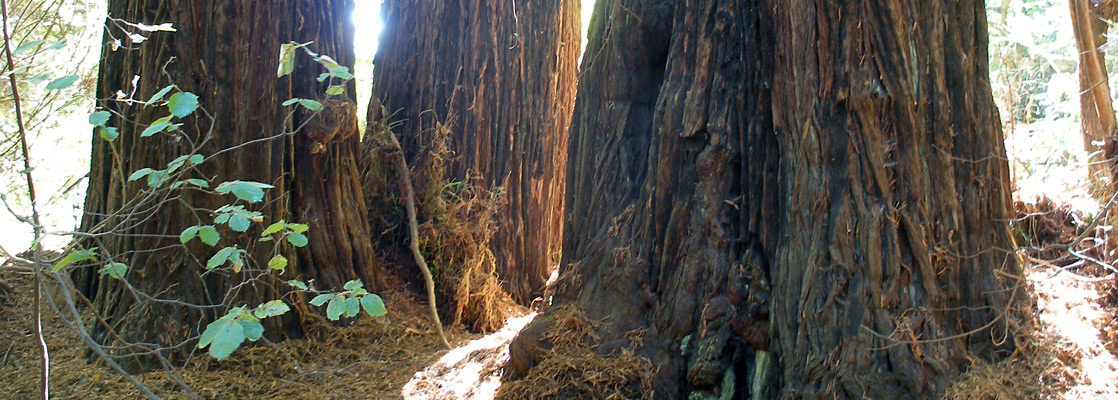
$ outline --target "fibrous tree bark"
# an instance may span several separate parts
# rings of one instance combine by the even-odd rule
[[[109,4],[109,18],[96,92],[98,105],[117,114],[108,123],[119,130],[119,138],[110,143],[95,136],[89,187],[81,230],[90,234],[85,247],[99,247],[103,256],[130,266],[125,278],[135,291],[115,279],[88,271],[76,281],[111,327],[92,325],[97,340],[117,346],[139,344],[125,349],[131,352],[176,345],[196,335],[206,322],[233,306],[256,305],[280,297],[290,289],[282,280],[301,279],[325,290],[339,289],[347,280],[362,279],[371,290],[378,284],[356,163],[360,152],[354,106],[343,98],[353,98],[355,88],[351,81],[337,100],[326,99],[326,83],[314,79],[326,69],[301,53],[296,55],[293,74],[276,78],[281,43],[314,41],[308,48],[334,58],[340,65],[353,67],[352,0],[295,0],[275,2],[172,1],[113,0]],[[212,187],[229,180],[254,181],[274,185],[259,204],[236,203],[263,214],[263,224],[256,223],[243,235],[223,227],[217,248],[194,241],[180,246],[179,234],[189,226],[214,224],[212,210],[238,199],[187,187],[153,194],[144,181],[128,182],[125,177],[141,168],[160,169],[208,136],[212,135],[198,153],[208,158],[188,177],[208,180]],[[139,135],[151,122],[167,114],[167,108],[115,101],[120,92],[144,101],[170,83],[182,91],[196,93],[208,117],[199,112],[183,120],[180,130],[144,138]],[[274,244],[257,241],[264,226],[280,220],[309,225],[307,247],[297,248],[283,243],[281,252],[290,260],[285,271],[262,274],[276,279],[244,280],[267,271]],[[268,334],[274,337],[299,336],[308,310],[300,293],[283,297],[296,306],[285,318],[268,318]],[[242,268],[205,271],[206,261],[221,247],[236,245],[249,256]],[[152,25],[173,23],[176,33],[153,32],[144,43],[131,43],[120,34],[125,22]],[[320,99],[328,105],[320,115],[280,104],[290,98]],[[155,199],[134,210],[137,198]]]
[[[466,181],[478,188],[503,191],[503,202],[496,214],[496,231],[490,243],[498,274],[506,291],[523,304],[535,297],[545,282],[558,251],[568,124],[574,100],[574,86],[579,48],[578,5],[575,0],[520,0],[501,2],[470,0],[437,1],[389,0],[384,2],[382,14],[388,27],[381,36],[376,58],[369,121],[387,120],[399,124],[392,130],[399,136],[409,165],[422,165],[431,155],[438,131],[449,132],[449,149],[454,155],[443,164],[443,173],[450,182]]]
[[[1115,114],[1105,59],[1104,46],[1107,41],[1106,34],[1110,23],[1118,14],[1118,3],[1112,1],[1068,0],[1079,57],[1079,69],[1081,125],[1085,151],[1089,154],[1088,161],[1088,181],[1090,188],[1098,198],[1108,198],[1117,186],[1118,170],[1118,146],[1115,142],[1115,138],[1118,134],[1118,121]]]
[[[975,0],[818,2],[814,1],[647,1],[607,0],[596,7],[582,68],[570,137],[562,266],[554,306],[580,306],[598,324],[596,351],[606,354],[629,348],[658,365],[651,398],[823,398],[931,398],[968,365],[967,354],[993,360],[1011,351],[1006,315],[1023,296],[1007,227],[1010,189],[1002,135],[988,80],[984,2]],[[550,355],[542,334],[556,321],[545,311],[511,345],[510,377],[523,376]]]

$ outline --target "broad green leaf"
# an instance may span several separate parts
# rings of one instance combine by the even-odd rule
[[[29,42],[19,46],[11,52],[13,56],[34,48],[44,43],[44,40],[35,40],[30,42]]]
[[[211,225],[207,225],[201,227],[198,233],[199,237],[202,241],[204,243],[210,246],[214,246],[219,242],[220,236],[215,227]]]
[[[209,324],[203,333],[199,342],[198,348],[203,348],[209,345],[209,354],[216,359],[220,360],[227,357],[241,345],[245,338],[244,327],[238,322],[236,317],[230,317],[234,314],[227,314],[227,315]]]
[[[343,287],[344,290],[348,291],[352,291],[358,288],[362,288],[363,287],[363,283],[358,279],[354,279],[356,280],[351,280],[345,283]]]
[[[61,49],[66,46],[68,40],[64,38],[54,43],[50,46],[48,48],[52,50],[57,50]]]
[[[192,226],[185,229],[180,235],[180,242],[184,244],[192,240],[197,236],[198,232],[201,227],[199,226]]]
[[[119,131],[114,127],[102,127],[104,126],[98,128],[98,133],[102,139],[110,142],[114,140],[119,137]]]
[[[287,228],[290,230],[294,233],[302,233],[306,232],[309,228],[309,226],[305,224],[295,223],[290,223],[292,224],[287,224]]]
[[[174,85],[169,85],[156,92],[147,102],[147,104],[151,104],[160,100],[176,86]]]
[[[299,247],[303,247],[308,244],[308,240],[306,236],[302,234],[294,233],[287,236],[288,242],[294,246]]]
[[[95,126],[101,126],[107,123],[111,116],[111,113],[107,111],[97,111],[90,114],[88,118],[89,123]]]
[[[257,182],[243,181],[235,181],[222,182],[215,190],[219,193],[224,194],[232,193],[238,198],[251,203],[255,203],[263,200],[264,196],[264,189],[273,188],[272,185]]]
[[[346,298],[343,296],[336,296],[329,301],[326,312],[328,319],[336,321],[345,312],[347,307],[346,302]]]
[[[344,68],[333,59],[329,56],[326,55],[316,56],[315,61],[318,62],[329,70],[333,73],[334,70],[338,68]]]
[[[345,87],[340,85],[334,85],[329,87],[326,91],[327,96],[328,95],[340,95],[344,93],[345,91]]]
[[[138,180],[143,178],[151,174],[154,170],[150,168],[143,168],[134,172],[129,176],[128,180],[129,182]]]
[[[222,224],[227,223],[232,214],[227,213],[222,213],[215,217],[214,222],[216,224]]]
[[[172,95],[169,100],[167,106],[172,115],[180,118],[188,116],[198,108],[198,96],[189,92],[179,92]]]
[[[238,319],[238,322],[244,329],[245,338],[251,341],[255,341],[261,338],[264,331],[264,329],[258,317],[250,315],[244,315]]]
[[[329,68],[331,75],[339,78],[345,80],[350,80],[354,78],[354,76],[350,72],[348,67],[338,65],[333,67]]]
[[[201,334],[197,348],[204,348],[214,341],[218,334],[225,329],[229,325],[234,323],[235,318],[239,315],[236,311],[244,312],[242,306],[231,310],[225,315],[207,325],[206,329]]]
[[[165,181],[167,175],[165,170],[156,170],[151,172],[148,176],[148,183],[149,187],[156,188],[162,185]]]
[[[358,299],[354,297],[348,297],[346,300],[346,310],[344,314],[345,317],[353,317],[357,316],[360,311],[360,303]]]
[[[128,268],[126,264],[116,262],[107,264],[100,269],[99,272],[100,275],[108,275],[113,278],[118,279],[123,279],[124,275],[127,271]]]
[[[290,280],[286,282],[286,283],[295,288],[302,290],[307,290],[308,288],[307,284],[301,281],[297,280]]]
[[[254,315],[258,318],[269,318],[267,317],[282,315],[290,310],[289,306],[280,300],[276,299],[277,300],[272,300],[261,305],[254,311]]]
[[[381,316],[387,314],[387,311],[381,298],[381,297],[375,294],[369,294],[361,297],[361,306],[370,316],[375,317]]]
[[[308,303],[314,306],[320,306],[324,304],[335,296],[332,294],[320,294],[315,297]]]
[[[289,106],[298,102],[303,99],[297,98],[292,98],[283,102],[281,105],[287,107],[285,106]]]
[[[283,229],[285,224],[285,220],[281,220],[277,222],[270,225],[263,231],[261,235],[262,237],[271,235],[277,233]]]
[[[330,73],[322,73],[315,79],[319,82],[323,82],[331,77]]]
[[[189,162],[193,165],[197,165],[202,163],[205,159],[204,155],[198,154],[192,154],[188,159]]]
[[[209,185],[209,183],[202,179],[196,178],[190,178],[185,181],[186,183],[203,188],[207,188]]]
[[[278,270],[284,270],[288,264],[288,260],[282,255],[274,255],[268,263],[268,265],[271,269]]]
[[[321,110],[323,106],[320,102],[314,100],[308,99],[299,99],[298,101],[300,105],[312,111],[316,111]]]
[[[73,263],[78,262],[92,260],[96,259],[96,253],[97,247],[94,247],[88,250],[76,250],[72,251],[55,264],[55,266],[51,269],[51,273],[55,273],[67,266]]]
[[[224,264],[232,258],[236,252],[236,247],[225,247],[220,250],[211,257],[208,261],[206,267],[207,270],[213,269],[220,266]]]
[[[44,87],[49,91],[52,90],[58,90],[63,89],[72,85],[80,78],[76,75],[69,75],[64,77],[53,80]]]
[[[233,230],[239,232],[246,232],[251,225],[249,219],[246,218],[240,215],[234,215],[229,218],[228,226]]]
[[[171,122],[165,121],[157,121],[148,127],[141,133],[141,137],[149,137],[155,134],[163,131],[167,129]]]

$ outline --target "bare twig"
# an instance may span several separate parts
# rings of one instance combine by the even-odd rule
[[[11,40],[8,28],[9,21],[6,0],[0,0],[0,15],[3,19],[2,26],[4,33],[4,48],[8,64],[8,74],[12,93],[19,138],[23,156],[24,170],[32,212],[32,216],[34,237],[33,256],[31,260],[34,264],[33,312],[35,320],[35,329],[36,337],[39,343],[41,364],[40,372],[41,384],[41,397],[45,400],[49,399],[49,351],[42,332],[41,306],[40,302],[41,292],[41,272],[39,267],[41,263],[41,240],[42,230],[36,205],[36,195],[30,162],[29,148],[22,113],[14,62],[11,49]]]
[[[442,342],[447,349],[452,348],[447,339],[437,312],[436,302],[433,279],[432,275],[419,249],[419,242],[417,228],[416,211],[414,190],[408,167],[401,147],[394,133],[388,130],[387,136],[393,149],[397,154],[395,166],[405,185],[405,206],[407,211],[410,236],[410,248],[414,258],[422,273],[425,281],[428,296],[430,312]]]

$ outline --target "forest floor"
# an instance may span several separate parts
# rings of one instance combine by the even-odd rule
[[[508,329],[486,337],[456,328],[447,331],[449,341],[459,348],[450,353],[442,346],[419,296],[406,292],[386,291],[382,294],[389,312],[385,318],[360,317],[353,325],[342,328],[325,326],[324,340],[290,340],[240,349],[226,360],[216,361],[200,352],[179,371],[183,380],[195,393],[187,393],[161,370],[134,376],[163,399],[430,399],[456,399],[491,398],[499,385],[499,368],[507,354],[507,343],[516,332]],[[37,397],[39,384],[39,355],[34,333],[30,276],[0,268],[0,280],[11,290],[0,290],[0,399],[31,399]],[[143,398],[137,389],[100,362],[87,362],[84,345],[45,304],[42,329],[50,350],[51,370],[50,390],[52,399],[124,399]],[[526,310],[509,310],[523,316],[510,318],[509,327],[525,325],[533,315],[524,315]],[[387,287],[403,288],[407,285],[391,285]],[[407,396],[401,391],[407,386],[409,391]]]

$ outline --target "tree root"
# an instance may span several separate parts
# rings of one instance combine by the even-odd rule
[[[419,249],[414,190],[408,167],[401,147],[394,132],[387,132],[387,136],[394,151],[399,153],[394,164],[405,185],[405,204],[408,217],[408,222],[410,237],[410,248],[414,258],[422,273],[425,281],[429,302],[430,313],[442,342],[447,349],[453,348],[448,341],[443,329],[437,310],[433,279],[432,275]]]

